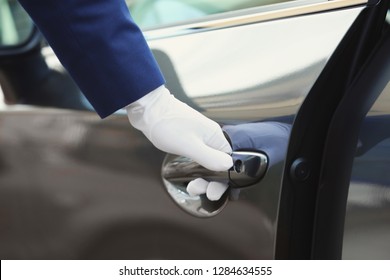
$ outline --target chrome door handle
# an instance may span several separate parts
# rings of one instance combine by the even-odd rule
[[[211,181],[216,181],[228,183],[230,187],[235,188],[245,187],[254,184],[262,178],[266,172],[268,161],[267,156],[259,152],[241,151],[236,151],[231,154],[233,161],[233,166],[229,171],[217,172],[209,170],[188,158],[180,156],[172,156],[165,159],[162,170],[162,174],[163,178],[172,182],[173,183],[187,183],[197,178],[202,178]]]
[[[227,191],[219,201],[209,201],[204,195],[192,197],[187,193],[186,188],[189,182],[197,178],[202,178],[209,181],[216,181],[226,183],[232,188],[240,188],[249,186],[255,184],[265,175],[268,164],[268,159],[266,155],[260,152],[244,151],[234,151],[231,155],[233,159],[233,166],[230,170],[222,172],[215,172],[205,168],[188,158],[181,156],[171,155],[167,155],[164,161],[162,169],[162,178],[167,191],[176,203],[184,210],[198,217],[210,217],[220,212],[227,202],[228,198]]]
[[[237,151],[232,153],[233,163],[233,167],[229,171],[229,185],[233,188],[237,188],[246,187],[254,184],[258,182],[265,174],[267,169],[268,163],[268,159],[266,155],[262,153],[258,152],[244,151]]]

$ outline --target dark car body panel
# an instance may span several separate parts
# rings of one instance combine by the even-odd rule
[[[118,116],[102,121],[93,113],[79,113],[40,109],[34,110],[9,112],[0,116],[2,126],[1,143],[2,172],[0,181],[1,187],[1,246],[1,258],[65,259],[72,258],[173,258],[233,258],[266,258],[272,254],[270,226],[262,213],[245,203],[236,202],[230,205],[219,215],[212,219],[201,219],[190,216],[176,207],[164,191],[160,175],[163,154],[150,145],[139,132],[129,129],[127,117]],[[260,235],[262,242],[258,243]]]

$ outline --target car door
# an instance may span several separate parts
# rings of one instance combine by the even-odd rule
[[[338,146],[327,143],[341,137],[325,137],[332,132],[331,121],[339,104],[363,63],[380,40],[380,31],[386,9],[376,3],[348,1],[298,1],[262,6],[255,1],[227,1],[225,7],[214,6],[212,1],[141,1],[139,6],[131,6],[134,18],[146,22],[145,35],[166,78],[168,87],[175,96],[221,124],[236,150],[265,156],[267,163],[266,172],[251,184],[232,184],[237,170],[220,174],[208,173],[188,160],[159,152],[139,133],[129,127],[127,117],[121,112],[105,120],[99,120],[56,60],[50,49],[36,44],[26,49],[26,41],[12,48],[3,48],[0,55],[1,83],[7,105],[3,106],[1,116],[1,142],[2,170],[0,183],[2,213],[8,213],[1,222],[4,229],[0,239],[3,258],[93,258],[244,259],[301,258],[339,258],[342,250],[344,217],[343,206],[347,202],[345,182],[349,183],[349,168],[352,158],[351,154],[340,155],[342,173],[332,185],[343,183],[342,193],[332,193],[339,201],[331,217],[324,215],[335,202],[322,195],[319,186],[323,186],[323,172],[327,171],[325,147],[335,147],[349,151],[354,147],[353,140]],[[190,177],[201,174],[206,178],[230,181],[230,188],[219,202],[210,202],[203,196],[189,198],[184,189]],[[358,241],[351,241],[347,230],[344,236],[345,252]],[[184,162],[171,177],[167,177],[166,168]],[[332,159],[340,153],[328,152]],[[381,234],[384,243],[388,234]],[[183,165],[190,171],[184,174]]]
[[[318,118],[314,118],[316,108],[323,108],[331,117],[340,97],[350,81],[379,39],[384,16],[387,9],[386,3],[375,5],[370,3],[363,12],[356,6],[360,3],[343,2],[343,7],[325,7],[334,3],[306,5],[301,3],[295,3],[302,13],[287,19],[283,15],[278,19],[278,7],[274,9],[275,15],[271,15],[272,21],[260,18],[241,22],[246,27],[224,30],[229,23],[216,20],[199,28],[195,24],[173,28],[165,28],[169,38],[156,42],[151,34],[151,45],[159,51],[164,50],[171,59],[170,64],[179,69],[184,62],[174,61],[176,46],[180,46],[180,36],[171,36],[180,33],[193,34],[192,47],[197,48],[197,36],[201,43],[210,42],[200,54],[208,60],[192,58],[197,53],[180,57],[191,57],[191,65],[183,64],[195,72],[197,62],[204,67],[201,71],[210,71],[209,75],[193,74],[197,78],[202,77],[207,80],[203,90],[193,80],[187,82],[194,84],[189,90],[196,88],[197,92],[193,94],[196,105],[207,102],[207,98],[211,105],[202,105],[207,108],[206,112],[223,123],[261,122],[256,133],[251,130],[247,137],[264,141],[261,129],[268,129],[261,124],[276,120],[283,123],[291,123],[303,99],[288,108],[287,104],[292,105],[291,99],[298,96],[307,98],[294,124],[294,130],[301,127],[299,132],[290,139],[290,153],[302,145],[304,137],[309,137],[303,149],[305,156],[294,155],[294,159],[286,163],[283,172],[272,166],[257,186],[240,189],[233,199],[252,201],[266,216],[270,224],[277,224],[278,234],[272,240],[276,245],[275,257],[282,258],[340,258],[344,217],[342,209],[347,198],[339,193],[340,208],[335,207],[333,221],[332,228],[339,230],[337,236],[329,229],[321,232],[328,236],[328,243],[322,242],[322,247],[317,254],[313,252],[314,222],[321,223],[316,214],[317,186],[309,179],[316,176],[313,169],[317,165],[319,175],[321,171],[321,156],[313,157],[315,151],[322,155],[325,144],[313,148],[313,138],[317,137],[323,142],[328,128],[326,113],[318,109]],[[361,15],[354,14],[342,30],[340,23],[330,24],[339,14],[346,13],[357,10]],[[249,85],[244,85],[233,95],[232,88],[243,81],[249,82],[254,75],[259,88],[255,89]],[[326,69],[316,63],[322,60],[311,56],[311,54],[322,56],[324,61],[334,52],[333,56]],[[333,34],[335,44],[327,50],[323,41],[332,42],[329,32]],[[325,100],[330,97],[324,88],[331,92],[337,92],[332,104]],[[344,172],[343,176],[349,179],[349,166],[338,166]],[[318,9],[311,24],[309,13],[306,9]],[[280,182],[274,178],[283,178],[281,200],[278,204]],[[243,88],[251,89],[256,95],[245,102],[245,98],[249,91]],[[299,84],[299,70],[308,71],[301,75],[308,79]],[[239,56],[240,63],[231,62],[240,51],[246,53]],[[244,38],[245,28],[250,29],[251,38]],[[279,27],[288,30],[289,34],[280,35]],[[339,54],[344,46],[348,46],[348,54]],[[300,26],[294,26],[296,20],[307,21]],[[176,78],[176,84],[185,85],[186,81]],[[317,86],[322,89],[318,97],[314,97]],[[159,38],[164,37],[164,30],[158,30]],[[198,34],[219,28],[223,29],[205,34]],[[223,109],[218,110],[218,101],[223,103]],[[342,43],[340,38],[350,29]],[[325,73],[334,67],[331,76]],[[284,104],[277,104],[277,95]],[[379,243],[386,244],[388,240],[383,238]],[[330,206],[335,206],[335,202],[327,201]],[[280,87],[275,90],[272,81]],[[216,90],[213,83],[218,84],[220,89]],[[323,16],[324,29],[320,29]],[[297,58],[296,64],[290,68],[294,62],[293,58]],[[321,70],[323,76],[316,80]],[[337,38],[335,29],[341,32]],[[274,143],[280,135],[274,135]],[[206,96],[196,99],[197,94]],[[316,64],[318,68],[307,69]],[[312,119],[311,126],[305,123]],[[228,45],[229,49],[223,48],[224,44]],[[203,55],[209,51],[213,55]],[[309,108],[307,113],[303,113],[305,108]],[[224,90],[225,83],[230,85]],[[175,73],[171,67],[169,73]],[[383,251],[377,255],[386,255]],[[311,103],[312,97],[317,101]],[[273,179],[271,173],[276,172]],[[269,97],[275,98],[270,102]],[[309,26],[313,28],[311,34]],[[308,75],[309,70],[313,76]]]

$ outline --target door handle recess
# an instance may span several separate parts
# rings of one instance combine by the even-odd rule
[[[162,172],[162,177],[166,190],[172,198],[182,209],[191,214],[198,217],[210,217],[219,213],[227,203],[228,199],[228,191],[217,201],[209,201],[205,195],[196,196],[192,197],[187,193],[186,188],[189,182],[197,178],[202,178],[209,181],[216,181],[225,183],[231,188],[240,188],[252,185],[260,181],[266,172],[268,164],[268,159],[266,155],[260,152],[244,151],[234,151],[231,155],[233,159],[233,166],[229,171],[217,172],[209,170],[188,158],[181,156],[171,155],[167,155],[163,163]]]

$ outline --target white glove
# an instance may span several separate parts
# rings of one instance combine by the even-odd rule
[[[207,198],[212,201],[214,201],[219,200],[224,193],[227,189],[228,188],[227,184],[219,182],[212,182],[214,181],[209,182],[203,179],[204,178],[199,178],[190,182],[187,187],[187,192],[192,196],[200,195],[202,194],[206,194]]]
[[[165,152],[188,157],[195,161],[206,168],[215,171],[223,171],[227,170],[232,166],[233,162],[230,154],[232,150],[219,125],[177,99],[163,86],[161,86],[130,105],[126,107],[130,123],[136,128],[142,131],[155,147]],[[211,200],[218,200],[227,189],[227,185],[216,182],[208,182],[202,179],[197,179],[189,183],[187,190],[190,195],[198,195],[206,193],[207,197]]]

